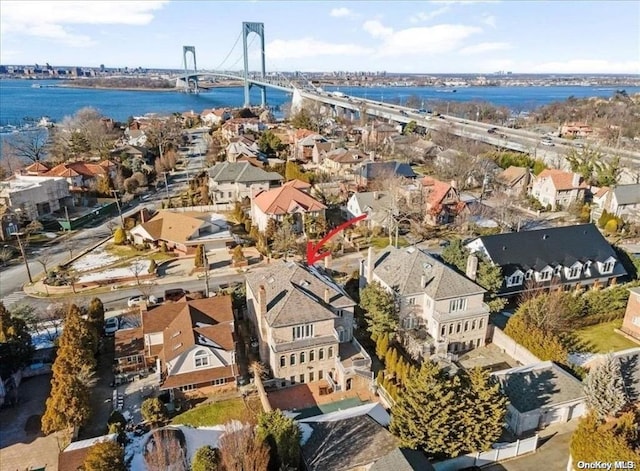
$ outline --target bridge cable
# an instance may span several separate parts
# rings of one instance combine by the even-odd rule
[[[234,44],[226,56],[223,60],[217,67],[212,70],[216,71],[221,70],[222,67],[227,60],[235,49],[239,41],[242,36],[242,32],[240,33],[239,33],[236,39]]]
[[[229,67],[229,70],[233,70],[233,68],[239,61],[243,59],[244,55],[242,54],[241,53],[237,60]],[[258,36],[256,35],[254,35],[251,40],[247,46],[247,55],[249,51],[249,49],[255,40]]]

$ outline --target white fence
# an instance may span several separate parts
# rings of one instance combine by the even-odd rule
[[[472,466],[483,466],[506,460],[524,454],[533,452],[537,449],[538,439],[537,433],[535,436],[512,443],[506,444],[494,449],[484,452],[479,452],[462,455],[452,459],[432,464],[436,471],[456,471],[460,469]]]
[[[519,362],[524,365],[527,365],[541,362],[542,361],[538,358],[527,349],[508,336],[500,329],[494,326],[492,342],[493,344],[501,349],[506,353]]]

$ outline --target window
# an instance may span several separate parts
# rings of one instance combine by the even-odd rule
[[[296,356],[295,354],[291,354],[290,357],[290,366],[294,366],[296,363]]]
[[[612,272],[615,265],[615,260],[609,259],[603,265],[603,267],[601,271],[603,274],[607,274]]]
[[[560,276],[562,271],[562,266],[559,265],[555,267],[554,271],[554,275],[556,276]]]
[[[204,350],[198,350],[195,354],[195,368],[207,366],[209,365],[209,358],[206,351]]]
[[[451,335],[453,332],[454,325],[453,324],[449,324],[449,334]]]
[[[412,297],[407,299],[407,303],[410,305],[415,305],[416,303],[416,298]]]
[[[295,384],[296,383],[295,378],[295,376],[290,376],[290,382],[291,384]]]
[[[190,391],[196,389],[196,386],[192,384],[188,385],[186,385],[179,387],[179,390],[184,392],[186,391]]]
[[[551,269],[547,269],[540,272],[539,279],[541,281],[547,281],[551,279],[552,274],[552,270]]]
[[[507,278],[507,285],[508,287],[521,285],[523,281],[523,276],[521,272],[517,272]]]
[[[323,370],[319,370],[318,373],[318,380],[322,380],[323,378]]]
[[[314,333],[314,324],[306,324],[304,325],[299,325],[292,328],[292,336],[294,340],[313,337]]]
[[[324,350],[325,349],[321,348],[319,350],[319,360],[323,360],[324,358]]]
[[[468,331],[469,323],[470,322],[466,321],[464,323],[464,331],[466,332]]]
[[[530,280],[532,277],[533,272],[532,270],[528,270],[525,275],[525,280]]]
[[[441,336],[444,336],[446,333],[446,327],[447,326],[443,325],[441,327]]]
[[[471,326],[471,330],[475,330],[476,328],[476,321],[475,318],[472,322]]]
[[[337,316],[339,317],[343,317],[343,311],[341,310],[337,310],[336,313]]]
[[[300,373],[299,378],[300,383],[304,383],[305,381],[305,375]]]
[[[309,382],[313,382],[314,380],[314,372],[309,372]]]
[[[632,323],[636,326],[640,327],[640,316],[634,316],[632,320]]]
[[[305,362],[305,352],[300,352],[300,364],[306,363]]]
[[[333,347],[328,347],[328,353],[327,357],[330,358],[334,357],[333,356]]]
[[[467,300],[465,298],[461,298],[459,299],[451,300],[450,303],[449,312],[453,312],[462,311],[466,309]]]
[[[283,354],[280,358],[280,367],[285,367],[286,365],[286,359],[284,355]]]
[[[568,278],[573,279],[573,278],[577,278],[580,274],[581,272],[581,268],[579,265],[575,265],[570,269],[569,273]]]
[[[480,319],[479,322],[479,327],[480,329],[483,328],[484,323],[484,319]]]
[[[222,385],[226,383],[226,379],[224,378],[218,378],[220,379],[216,379],[211,382],[211,385],[217,386],[218,385]]]
[[[315,350],[310,350],[309,353],[309,361],[312,362],[314,361],[315,357]]]

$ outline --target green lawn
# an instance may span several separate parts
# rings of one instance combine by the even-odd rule
[[[622,319],[612,321],[591,326],[581,329],[576,332],[578,339],[588,345],[590,350],[595,353],[606,353],[610,351],[618,351],[640,346],[638,344],[615,332],[613,330],[622,326]]]
[[[246,399],[249,407],[248,409],[242,398],[236,398],[219,402],[200,405],[177,416],[172,419],[172,424],[182,424],[195,427],[204,426],[212,426],[226,423],[232,420],[244,421],[262,411],[260,402],[256,395]]]
[[[382,236],[380,237],[371,237],[371,246],[378,249],[383,249],[389,246],[389,236]],[[404,237],[400,236],[398,239],[398,247],[406,247],[409,245],[407,241]],[[395,244],[395,235],[393,238]]]

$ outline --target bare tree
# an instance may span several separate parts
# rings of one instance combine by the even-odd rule
[[[154,431],[147,442],[144,456],[149,471],[163,471],[167,470],[178,471],[188,471],[188,467],[186,455],[184,446],[185,438],[183,434],[180,430],[168,429],[160,429]]]
[[[132,273],[136,280],[136,283],[138,286],[139,289],[141,285],[140,275],[146,272],[147,268],[146,264],[141,260],[137,260],[132,264],[128,268],[131,273]]]
[[[253,427],[242,425],[239,427],[226,427],[224,435],[219,440],[221,460],[225,471],[262,471],[268,468],[269,458],[269,448],[256,434]]]
[[[52,254],[48,252],[44,252],[39,255],[40,256],[36,258],[36,260],[42,267],[46,278],[48,271],[49,264],[53,261],[53,256]]]
[[[33,162],[38,162],[44,159],[46,152],[46,147],[49,137],[45,130],[38,129],[36,130],[12,134],[4,140],[3,147],[7,147],[7,152],[22,160],[29,160]]]
[[[0,248],[0,261],[4,267],[6,263],[14,258],[13,253],[15,252],[9,247],[2,247],[4,248]]]

